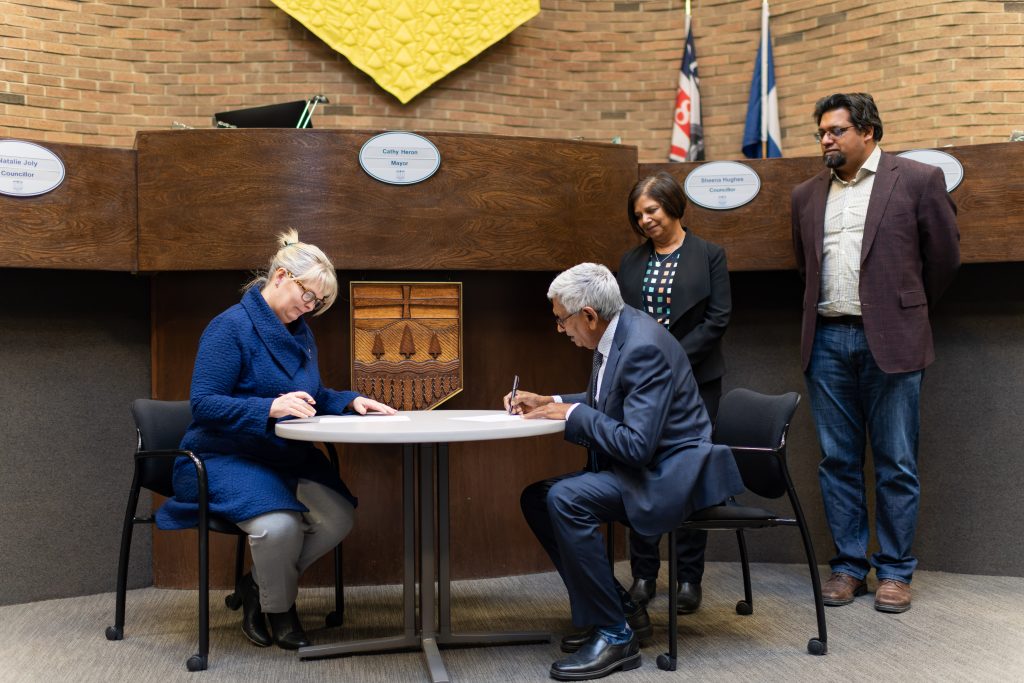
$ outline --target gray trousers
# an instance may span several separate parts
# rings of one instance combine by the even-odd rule
[[[334,490],[309,480],[299,479],[295,496],[310,510],[305,513],[283,510],[267,513],[238,523],[239,527],[247,533],[253,562],[252,575],[259,588],[261,607],[264,612],[279,613],[288,611],[294,604],[297,596],[299,575],[319,558],[335,547],[353,528],[355,511],[350,502]]]

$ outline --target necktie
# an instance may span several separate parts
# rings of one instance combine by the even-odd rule
[[[588,405],[592,407],[596,408],[597,394],[597,386],[600,369],[603,362],[603,354],[595,350],[593,356],[592,372],[591,374],[587,392]]]
[[[597,397],[597,388],[598,378],[603,359],[603,354],[595,350],[593,357],[592,373],[588,387],[587,395],[588,405],[596,409]],[[592,448],[588,450],[588,470],[592,472],[599,472],[598,452]]]

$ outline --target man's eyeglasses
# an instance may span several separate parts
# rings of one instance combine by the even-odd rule
[[[564,329],[567,321],[574,316],[580,313],[582,309],[567,315],[563,317],[555,316],[556,324],[558,327]]]
[[[820,143],[825,136],[828,135],[834,140],[840,138],[846,131],[856,126],[851,125],[844,127],[834,127],[823,130],[819,129],[814,135],[815,140]]]
[[[325,298],[317,298],[314,292],[310,290],[298,279],[289,271],[286,271],[287,276],[294,281],[299,286],[302,291],[301,299],[305,302],[314,304],[313,310],[316,311],[323,307],[326,303]]]

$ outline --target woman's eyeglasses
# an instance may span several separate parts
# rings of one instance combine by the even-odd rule
[[[301,299],[305,302],[314,304],[314,312],[326,305],[326,298],[317,298],[314,292],[306,287],[302,282],[293,275],[290,271],[286,271],[287,276],[298,285],[302,291]]]

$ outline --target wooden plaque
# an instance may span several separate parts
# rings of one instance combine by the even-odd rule
[[[463,390],[463,376],[461,283],[405,282],[350,282],[352,344],[352,386],[359,392],[401,410],[421,410],[432,409]]]

